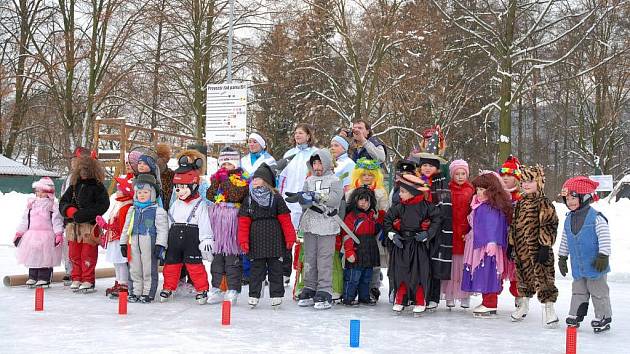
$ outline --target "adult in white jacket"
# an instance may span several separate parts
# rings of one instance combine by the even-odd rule
[[[259,134],[254,132],[249,135],[248,140],[248,147],[249,153],[241,158],[241,168],[250,176],[264,163],[270,166],[274,165],[276,161],[274,157],[270,155],[266,148],[267,146],[265,139]]]

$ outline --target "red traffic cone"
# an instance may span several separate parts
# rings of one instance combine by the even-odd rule
[[[223,301],[222,308],[222,325],[226,326],[230,325],[231,317],[231,302],[229,301]]]
[[[35,291],[35,311],[43,311],[44,303],[44,290],[42,287],[38,287]]]

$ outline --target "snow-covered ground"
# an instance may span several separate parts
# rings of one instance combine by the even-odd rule
[[[297,352],[324,353],[335,352],[380,353],[404,350],[427,353],[565,353],[565,325],[554,329],[542,329],[541,306],[533,299],[526,321],[512,324],[508,316],[513,307],[513,299],[506,290],[499,298],[499,314],[496,320],[473,319],[470,310],[456,309],[448,312],[442,303],[437,312],[414,318],[409,314],[394,316],[385,298],[375,307],[347,308],[341,305],[324,312],[300,308],[290,299],[290,291],[286,292],[284,305],[275,311],[270,308],[268,293],[257,309],[251,310],[246,306],[247,287],[243,288],[238,304],[232,309],[232,326],[221,326],[221,306],[196,304],[192,295],[179,295],[171,303],[129,304],[128,316],[117,315],[117,302],[104,297],[104,289],[113,283],[113,279],[98,279],[97,293],[86,295],[74,294],[59,283],[46,290],[44,312],[34,312],[34,292],[24,287],[0,287],[0,347],[3,353],[26,352],[110,352],[123,353],[154,352],[158,353],[235,352]],[[629,230],[630,226],[630,200],[623,200],[615,204],[600,202],[595,205],[609,218],[613,239],[612,273],[609,278],[614,319],[612,332],[595,335],[588,324],[593,315],[591,310],[585,324],[578,332],[578,353],[621,353],[627,351],[630,313],[630,264],[625,257],[630,254]],[[14,248],[11,243],[16,225],[22,212],[27,195],[8,193],[0,196],[1,223],[5,234],[0,237],[0,276],[26,273],[26,269],[15,264]],[[571,291],[570,277],[556,280],[560,293],[556,310],[562,322],[568,311]],[[359,349],[349,348],[349,322],[352,318],[361,320],[361,345]],[[566,210],[562,205],[555,205],[562,218]],[[108,267],[101,252],[99,267]],[[481,301],[477,296],[472,302],[473,307]]]

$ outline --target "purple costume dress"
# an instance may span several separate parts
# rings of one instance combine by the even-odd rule
[[[508,221],[504,213],[485,202],[480,202],[475,195],[471,204],[472,211],[468,218],[472,229],[466,236],[464,255],[464,267],[461,290],[465,291],[484,294],[501,292],[505,269],[505,255],[507,244]]]

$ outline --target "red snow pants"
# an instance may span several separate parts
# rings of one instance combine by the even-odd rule
[[[408,289],[406,283],[402,282],[400,285],[396,293],[395,304],[402,304],[404,298],[407,293]],[[415,295],[415,305],[425,305],[425,301],[424,290],[421,285],[417,285]]]
[[[163,270],[164,283],[162,288],[165,290],[176,291],[182,267],[185,266],[196,290],[199,292],[209,290],[208,276],[203,263],[192,264],[190,263],[179,263],[175,264],[165,264]]]
[[[95,271],[98,255],[98,246],[82,242],[68,241],[69,249],[69,258],[72,264],[72,272],[71,277],[73,281],[88,282],[95,285]]]

